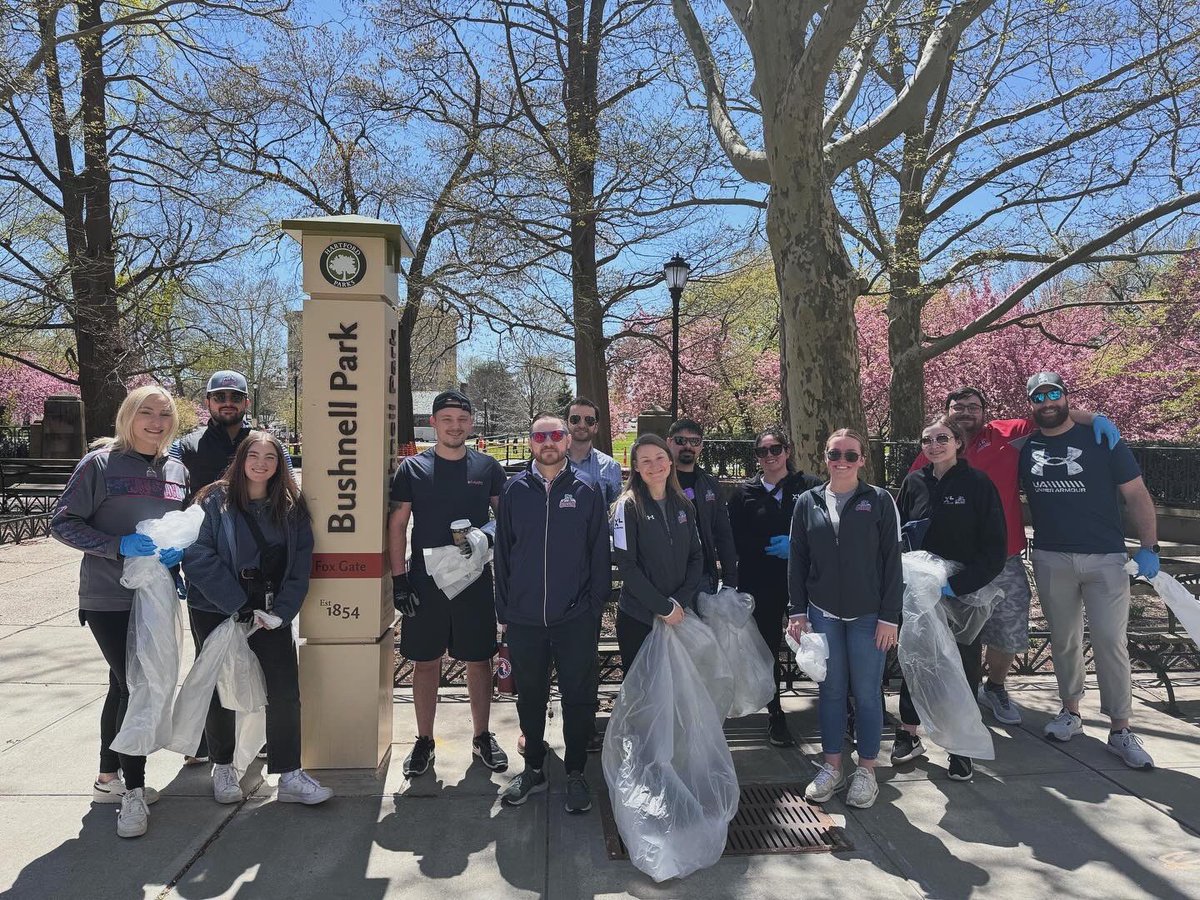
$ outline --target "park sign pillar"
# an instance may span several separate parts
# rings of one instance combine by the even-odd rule
[[[353,215],[285,220],[281,228],[301,243],[304,300],[302,316],[303,446],[302,489],[313,519],[314,549],[310,588],[299,618],[299,662],[302,709],[302,765],[307,768],[377,768],[390,746],[392,733],[394,613],[386,548],[389,480],[397,461],[397,281],[401,258],[412,254],[400,225]]]

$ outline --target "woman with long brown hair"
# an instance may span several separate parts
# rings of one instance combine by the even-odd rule
[[[253,430],[241,443],[223,477],[200,492],[197,499],[206,512],[198,540],[186,552],[184,559],[191,623],[201,643],[231,616],[260,625],[248,640],[259,661],[266,680],[267,772],[280,774],[277,800],[312,805],[328,799],[333,794],[300,768],[300,701],[296,649],[290,626],[307,594],[314,536],[307,507],[284,463],[284,448],[272,434]],[[214,696],[207,718],[205,731],[213,767],[213,795],[219,803],[236,803],[244,797],[233,765],[235,715]]]
[[[651,630],[656,616],[671,626],[683,621],[685,608],[694,611],[703,573],[703,558],[694,507],[684,494],[675,475],[673,460],[666,442],[655,434],[641,435],[630,449],[631,472],[628,484],[613,505],[612,518],[615,561],[622,579],[616,628],[623,668],[626,673]]]

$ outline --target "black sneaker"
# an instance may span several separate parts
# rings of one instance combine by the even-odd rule
[[[407,777],[419,776],[425,773],[435,758],[435,743],[433,738],[418,736],[413,749],[403,762],[403,774]]]
[[[603,751],[604,733],[594,729],[588,743],[587,748],[587,753],[598,753]]]
[[[546,791],[548,786],[546,778],[543,771],[526,767],[522,772],[513,779],[503,791],[501,797],[502,806],[517,806],[523,804],[531,794]]]
[[[924,754],[925,748],[919,735],[914,734],[902,728],[896,728],[890,758],[893,765],[910,761]]]
[[[972,759],[968,757],[950,754],[949,758],[948,775],[950,779],[958,781],[970,781],[973,775],[973,763]]]
[[[483,764],[492,771],[503,772],[508,768],[508,757],[499,747],[492,732],[484,732],[473,739],[473,754],[479,757]]]
[[[780,712],[769,716],[768,725],[768,738],[770,745],[778,747],[795,747],[795,742],[788,728],[784,714]]]
[[[564,807],[566,812],[574,814],[583,813],[591,809],[592,803],[589,787],[582,773],[578,772],[568,773],[566,793],[566,799]]]

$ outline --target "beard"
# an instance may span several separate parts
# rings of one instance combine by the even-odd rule
[[[543,446],[535,451],[534,456],[539,463],[547,467],[555,465],[563,459],[564,453],[555,446]]]
[[[244,418],[244,413],[236,412],[229,414],[224,414],[219,411],[214,412],[210,409],[210,420],[221,426],[227,427],[236,424],[241,424]]]
[[[1034,412],[1034,418],[1038,425],[1044,428],[1054,428],[1064,423],[1067,419],[1069,415],[1069,408],[1064,405],[1060,407],[1041,407]]]
[[[694,450],[686,449],[680,449],[678,457],[678,462],[688,466],[692,464],[697,460],[697,455]]]

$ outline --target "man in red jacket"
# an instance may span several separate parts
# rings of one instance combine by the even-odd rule
[[[978,690],[979,703],[991,711],[998,722],[1010,725],[1021,724],[1020,711],[1008,696],[1004,685],[1015,656],[1028,648],[1029,612],[1031,593],[1027,573],[1021,555],[1026,545],[1018,476],[1019,447],[1013,444],[1039,428],[1030,418],[987,421],[987,397],[979,387],[963,386],[950,392],[946,399],[946,412],[964,434],[966,444],[962,455],[972,466],[985,472],[996,486],[1004,512],[1007,534],[1007,561],[994,583],[1005,591],[981,633],[981,639],[986,648],[987,677]],[[1098,444],[1106,440],[1111,448],[1121,437],[1113,423],[1104,416],[1073,408],[1069,412],[1074,422],[1092,427]],[[910,470],[920,469],[928,463],[924,453],[919,453]]]

